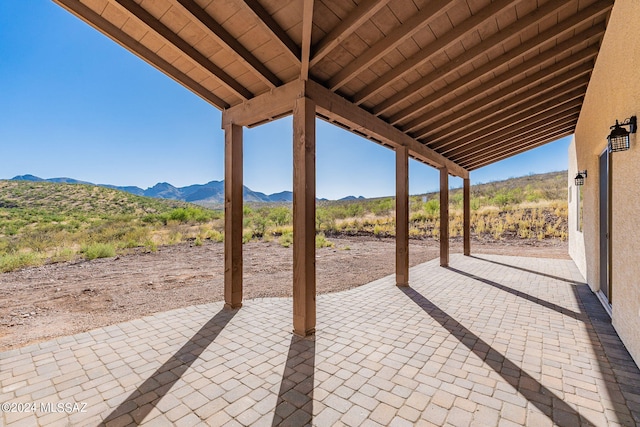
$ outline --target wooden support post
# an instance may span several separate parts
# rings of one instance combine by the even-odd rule
[[[293,112],[293,315],[294,333],[302,337],[315,333],[316,315],[315,216],[316,189],[315,156],[315,104],[310,98],[303,98],[296,99]]]
[[[471,204],[470,197],[470,179],[466,177],[463,181],[463,228],[464,250],[463,252],[465,256],[470,256],[471,248],[471,221],[470,208]]]
[[[448,173],[447,169],[443,167],[444,168],[440,168],[440,265],[444,267],[449,266],[449,196]]]
[[[408,177],[408,148],[405,146],[400,146],[396,148],[396,282],[397,286],[408,286],[409,278],[409,200]]]
[[[225,257],[224,289],[225,301],[225,308],[230,309],[240,308],[242,304],[243,284],[242,236],[243,232],[243,131],[242,126],[231,124],[224,125],[225,137],[225,237],[224,241]]]

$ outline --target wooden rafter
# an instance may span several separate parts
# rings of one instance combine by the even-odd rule
[[[451,115],[455,117],[454,121],[461,121],[468,115],[475,113],[483,108],[505,100],[522,90],[537,85],[543,86],[550,76],[563,73],[555,79],[559,82],[571,79],[571,73],[578,73],[582,75],[590,72],[593,68],[593,64],[585,64],[585,62],[593,59],[598,53],[597,46],[583,50],[549,67],[543,69],[529,76],[503,88],[487,96],[478,98],[492,88],[488,85],[478,87],[445,103],[441,106],[418,117],[401,127],[404,132],[411,132],[418,128],[424,129],[424,123],[431,123],[426,127],[432,131],[436,131],[450,124],[452,120]],[[451,113],[457,105],[466,105],[452,114]],[[575,66],[575,70],[568,71]],[[520,98],[521,94],[515,97]],[[436,121],[439,117],[443,117]]]
[[[289,58],[297,64],[300,64],[301,52],[300,48],[288,35],[273,18],[263,7],[257,0],[243,0],[246,5],[258,19],[258,20],[275,38],[275,39],[281,46]]]
[[[466,148],[472,150],[476,145],[480,145],[498,135],[509,130],[519,126],[526,126],[556,117],[564,116],[567,111],[580,111],[582,99],[581,94],[576,94],[574,98],[549,108],[549,105],[553,105],[557,102],[554,98],[553,103],[544,103],[532,109],[528,109],[521,112],[504,120],[492,121],[491,125],[475,132],[468,139],[463,136],[455,140],[445,142],[438,151],[445,155],[449,156],[449,153],[457,150]]]
[[[473,30],[489,19],[493,18],[495,14],[518,2],[520,0],[499,0],[490,4],[468,19],[457,25],[451,30],[424,48],[420,50],[410,58],[394,67],[388,72],[360,91],[353,96],[353,103],[360,104],[408,73],[426,62],[434,56],[440,53],[457,41],[460,37]]]
[[[190,57],[195,64],[210,74],[242,99],[250,99],[255,95],[239,83],[231,76],[224,71],[165,25],[157,19],[133,0],[115,0],[126,12],[144,24],[157,35]]]
[[[250,52],[234,37],[229,33],[214,19],[193,0],[177,0],[175,6],[177,7],[206,33],[213,38],[234,57],[235,57],[271,88],[282,85],[282,81],[272,72],[258,59]]]
[[[349,16],[343,20],[314,46],[313,51],[313,56],[310,62],[310,66],[313,67],[343,41],[347,37],[353,33],[356,29],[374,15],[390,1],[388,0],[365,0],[356,7]]]
[[[523,75],[564,53],[586,43],[590,43],[594,39],[601,37],[604,32],[604,25],[597,25],[553,47],[510,69],[503,66],[513,58],[513,54],[505,54],[495,60],[490,62],[426,97],[414,103],[395,114],[389,117],[388,121],[393,124],[406,120],[425,109],[435,102],[448,94],[456,92],[471,82],[491,74],[497,76],[485,84],[472,90],[477,93],[484,93],[501,82],[510,80],[518,76]],[[497,70],[501,68],[505,68],[504,72],[500,74]],[[438,110],[446,110],[446,107],[438,106]],[[545,41],[544,37],[535,41]],[[460,103],[456,98],[456,104]],[[531,46],[536,44],[531,42]]]
[[[553,1],[547,3],[538,9],[510,25],[498,33],[491,36],[459,56],[400,91],[372,109],[373,114],[380,115],[425,87],[450,75],[480,56],[500,45],[521,35],[525,30],[551,15],[560,9],[569,5],[569,3]],[[560,22],[557,26],[560,30],[555,37],[551,35],[551,30],[535,44],[526,42],[511,51],[512,59],[516,58],[535,48],[542,43],[558,36],[563,32],[569,31],[587,20],[591,20],[606,13],[612,6],[609,0],[601,0],[581,11],[564,22]]]
[[[366,68],[430,23],[436,18],[447,11],[455,1],[451,0],[433,0],[415,15],[394,30],[346,66],[341,68],[339,72],[329,80],[327,86],[332,90],[336,90],[352,79],[360,72]]]
[[[524,146],[513,148],[505,153],[502,153],[489,156],[482,160],[473,164],[473,168],[474,170],[480,167],[517,155],[521,153],[538,147],[557,140],[561,138],[569,136],[573,134],[575,128],[569,128],[563,131],[559,131],[542,136],[536,140],[530,141]]]
[[[303,11],[302,36],[301,55],[301,65],[300,80],[307,80],[309,75],[311,48],[311,42],[313,19],[314,0],[304,0]]]
[[[70,12],[84,20],[89,24],[105,34],[110,38],[124,47],[159,70],[163,72],[179,83],[185,86],[219,109],[229,108],[229,104],[217,96],[142,44],[108,21],[85,5],[76,0],[55,0],[61,5]]]
[[[475,156],[483,150],[489,148],[498,144],[502,145],[515,140],[525,138],[530,134],[539,132],[541,130],[548,130],[557,125],[575,124],[580,108],[574,107],[560,113],[539,115],[527,123],[523,122],[513,125],[501,132],[490,135],[478,141],[471,146],[463,146],[450,151],[449,156],[459,161],[464,161]]]
[[[436,132],[442,129],[451,127],[453,123],[461,123],[456,127],[460,130],[473,126],[474,121],[469,119],[472,115],[481,119],[485,119],[490,117],[499,116],[504,109],[508,107],[513,107],[522,104],[528,100],[539,97],[543,93],[547,93],[559,87],[567,85],[569,81],[573,81],[590,73],[593,67],[592,64],[587,63],[579,66],[565,73],[547,80],[540,79],[534,81],[544,82],[544,87],[534,86],[512,97],[505,101],[500,102],[506,95],[507,90],[501,90],[495,93],[495,95],[487,99],[487,103],[491,103],[493,107],[482,109],[489,104],[484,104],[482,100],[466,106],[455,112],[453,116],[449,117],[445,117],[422,128],[415,132],[416,137],[423,138],[428,138],[429,134]],[[517,85],[512,85],[513,89],[521,89],[531,86],[523,84]],[[584,78],[588,83],[588,76]],[[480,111],[480,114],[473,114]]]
[[[525,103],[505,109],[498,118],[491,117],[485,118],[481,115],[471,118],[474,122],[471,130],[444,131],[436,135],[437,139],[436,143],[430,142],[427,146],[444,154],[453,147],[471,144],[486,134],[490,134],[506,128],[512,124],[524,120],[528,117],[544,113],[566,103],[573,105],[580,105],[586,85],[586,78],[569,84],[557,93],[544,94]]]
[[[548,130],[541,131],[538,135],[506,145],[499,147],[490,152],[479,154],[475,160],[467,163],[467,167],[473,170],[502,159],[510,157],[564,137],[573,134],[575,127],[575,123],[568,125],[559,127],[555,130]]]

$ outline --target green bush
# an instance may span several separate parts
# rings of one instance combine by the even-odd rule
[[[19,253],[17,254],[9,254],[0,256],[0,272],[7,272],[12,271],[30,266],[41,265],[43,262],[42,258],[33,253]]]
[[[315,244],[316,248],[333,247],[335,246],[334,243],[326,239],[325,235],[322,233],[315,235]]]
[[[276,207],[271,210],[268,215],[268,219],[277,227],[279,227],[291,224],[292,220],[292,215],[291,210],[287,207],[281,206],[283,207]]]
[[[213,216],[212,212],[200,208],[190,207],[185,208],[177,208],[164,215],[165,221],[165,225],[169,220],[182,223],[186,223],[193,222],[200,223],[209,221]]]
[[[278,241],[280,245],[286,248],[290,247],[293,243],[293,233],[291,232],[287,232],[283,234],[279,237]]]
[[[99,258],[106,258],[113,257],[117,254],[115,248],[112,244],[100,243],[94,243],[83,248],[82,252],[87,260],[91,260]]]

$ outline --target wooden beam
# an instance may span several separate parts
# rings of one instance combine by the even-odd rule
[[[293,317],[294,333],[301,336],[306,336],[315,333],[316,315],[316,279],[315,250],[315,203],[316,191],[315,154],[316,150],[315,137],[315,104],[310,98],[300,98],[295,101],[293,113],[293,250]]]
[[[313,16],[314,0],[304,0],[303,9],[302,41],[301,50],[301,65],[300,80],[308,80],[310,63],[311,47],[311,41],[313,21]]]
[[[267,121],[275,117],[281,117],[293,111],[293,106],[296,99],[305,95],[305,85],[300,80],[296,80],[257,96],[250,100],[224,110],[222,120],[223,126],[228,123],[234,123],[240,125],[249,127],[262,122]]]
[[[407,146],[396,147],[396,282],[397,286],[408,286],[409,282],[409,184],[408,171],[409,165],[408,160],[409,158]]]
[[[253,97],[253,93],[239,83],[233,78],[187,42],[180,37],[172,30],[162,23],[133,0],[115,0],[114,4],[118,3],[124,11],[132,16],[145,25],[154,33],[165,41],[184,53],[192,61],[198,66],[210,74],[231,91],[243,99],[249,99]]]
[[[359,73],[381,58],[408,38],[415,34],[449,9],[455,2],[452,0],[431,0],[423,9],[396,28],[346,66],[341,68],[339,72],[330,79],[327,86],[332,90],[336,90],[352,79]]]
[[[219,109],[229,108],[229,104],[173,66],[154,52],[102,17],[98,13],[76,0],[54,0],[62,7],[97,30],[157,69],[170,77],[180,84],[183,85],[208,102]]]
[[[234,124],[224,126],[225,136],[225,236],[224,242],[225,256],[224,284],[225,308],[236,309],[242,307],[243,291],[243,270],[242,247],[243,221],[243,142],[242,127]]]
[[[463,178],[468,177],[468,172],[453,162],[422,144],[394,127],[315,82],[307,81],[305,94],[315,101],[319,112],[325,116],[336,120],[348,125],[350,129],[372,136],[395,149],[399,146],[406,146],[409,150],[409,155],[418,160],[437,167],[445,166],[454,175]]]
[[[463,254],[466,256],[470,256],[471,250],[471,209],[470,186],[470,180],[471,179],[467,178],[463,180],[463,237],[464,243]]]
[[[544,85],[532,87],[520,93],[509,99],[496,103],[492,101],[500,101],[506,92],[499,90],[500,94],[490,98],[491,107],[482,109],[486,105],[481,101],[463,107],[456,113],[454,118],[444,118],[418,129],[412,134],[417,138],[429,138],[438,131],[443,129],[450,131],[460,131],[464,129],[473,128],[475,122],[495,116],[503,116],[503,110],[523,104],[530,100],[539,98],[541,94],[551,92],[556,88],[561,89],[567,85],[574,84],[582,86],[582,82],[590,80],[588,75],[593,69],[593,64],[584,64],[562,75],[544,81]]]
[[[328,54],[359,27],[368,20],[391,0],[364,0],[343,20],[319,41],[313,48],[314,53],[310,63],[311,67],[315,66],[318,62]]]
[[[522,103],[554,88],[591,73],[593,69],[593,63],[591,59],[597,55],[598,49],[594,47],[583,51],[575,57],[569,57],[528,77],[475,101],[473,97],[478,96],[478,92],[483,92],[483,89],[469,91],[469,98],[463,95],[444,104],[441,111],[439,107],[436,112],[430,111],[411,121],[401,128],[405,133],[421,129],[415,133],[420,137],[435,132],[444,128],[450,128],[455,122],[464,122],[465,127],[471,127],[465,118],[496,104],[500,103],[502,110],[507,105],[514,105]],[[454,113],[452,109],[457,105],[465,105]],[[574,67],[577,63],[582,65]],[[448,115],[443,117],[443,113]]]
[[[507,128],[512,125],[533,116],[545,113],[559,107],[564,108],[565,105],[580,106],[588,83],[588,77],[570,83],[547,95],[543,93],[538,97],[519,105],[505,108],[498,118],[490,117],[485,118],[484,114],[479,114],[468,119],[474,123],[472,131],[465,129],[458,131],[445,130],[429,136],[429,146],[444,154],[449,151],[458,147],[470,144],[483,137]]]
[[[478,57],[514,38],[519,37],[522,32],[554,13],[560,8],[570,5],[570,3],[562,2],[548,2],[540,8],[508,26],[501,31],[489,37],[482,42],[415,82],[411,84],[383,102],[373,108],[372,112],[376,115],[381,115],[399,103],[428,86],[452,74]],[[505,55],[501,56],[501,60],[509,61],[525,54],[536,48],[541,44],[548,41],[553,37],[559,37],[586,21],[594,19],[607,13],[612,7],[612,0],[600,0],[534,38],[509,51]],[[490,66],[495,68],[495,63]]]
[[[467,98],[487,92],[505,82],[526,74],[565,53],[596,38],[601,37],[605,29],[603,24],[591,28],[576,36],[538,55],[510,69],[505,68],[503,61],[492,61],[437,91],[390,116],[387,121],[394,125],[407,120],[429,107],[435,102],[461,89],[471,82],[485,76],[493,74],[494,78],[463,94]],[[447,104],[437,106],[437,111],[447,111]],[[497,68],[504,68],[504,72],[499,73]],[[457,105],[463,104],[462,99]],[[597,51],[597,47],[592,47]]]
[[[440,168],[440,231],[439,229],[440,237],[440,265],[446,268],[449,264],[449,194],[448,173],[446,168]]]
[[[246,5],[258,19],[258,20],[271,34],[275,36],[275,40],[279,43],[287,55],[295,64],[300,65],[301,63],[301,49],[288,35],[273,18],[263,7],[258,0],[243,0]]]
[[[410,58],[403,62],[395,66],[388,72],[355,94],[353,98],[354,103],[359,105],[392,83],[428,61],[432,57],[442,52],[453,44],[457,42],[460,37],[475,29],[488,19],[495,19],[495,15],[504,9],[518,2],[520,0],[499,0],[491,3],[466,20],[454,26],[451,30],[420,50]]]
[[[221,25],[193,0],[176,0],[178,1],[173,5],[179,9],[206,33],[211,37],[227,51],[271,88],[282,85],[282,81],[272,72],[258,59]]]

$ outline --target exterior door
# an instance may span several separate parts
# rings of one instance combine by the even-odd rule
[[[612,300],[610,265],[610,205],[610,160],[608,150],[605,150],[599,159],[599,205],[600,239],[600,289],[611,305]]]

